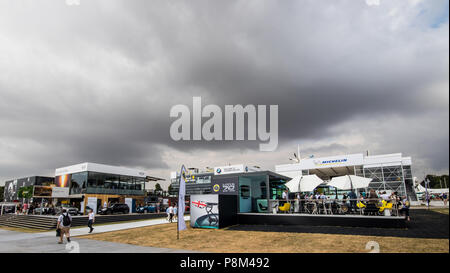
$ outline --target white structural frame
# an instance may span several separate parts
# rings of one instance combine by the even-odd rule
[[[351,168],[356,175],[356,167],[362,166],[362,172],[363,176],[372,178],[373,174],[367,172],[372,168],[379,168],[381,172],[376,178],[381,181],[372,181],[373,187],[368,187],[377,190],[388,190],[397,191],[401,194],[406,194],[407,190],[405,180],[405,173],[404,166],[412,166],[412,161],[411,157],[403,157],[401,153],[386,154],[380,155],[373,155],[369,156],[362,154],[355,154],[341,155],[326,157],[301,159],[299,163],[283,164],[275,166],[275,172],[289,177],[293,177],[307,173],[308,175],[313,171],[325,174],[325,170],[331,170],[335,172],[335,168],[346,167],[349,171]],[[385,172],[384,168],[397,167],[402,171],[399,177],[402,181],[386,181]]]

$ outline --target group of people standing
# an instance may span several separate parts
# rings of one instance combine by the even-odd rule
[[[36,208],[41,208],[41,204],[37,203],[39,204],[25,202],[24,204],[19,203],[17,204],[15,212],[17,214],[28,215],[32,215],[36,213]],[[44,214],[48,214],[52,215],[55,211],[55,207],[51,204],[43,204],[42,208],[40,213]]]
[[[175,220],[176,222],[178,213],[178,208],[176,204],[174,206],[170,205],[166,210],[167,216],[167,220],[171,223]]]
[[[374,207],[378,207],[379,203],[383,201],[394,204],[398,209],[399,214],[406,216],[408,222],[410,219],[409,211],[410,207],[410,203],[407,196],[401,196],[396,192],[392,192],[391,194],[387,194],[386,191],[381,192],[380,191],[378,195],[375,190],[371,189],[368,193],[364,192],[360,193],[359,199],[355,191],[349,191],[348,193],[344,193],[341,200],[342,204],[347,206],[350,212],[356,212],[358,207],[357,205],[358,203],[369,204],[373,205]],[[301,212],[306,202],[319,201],[324,202],[330,198],[322,192],[316,191],[310,194],[304,193],[297,193],[294,198],[299,201],[299,207],[298,212]],[[282,200],[289,203],[289,191],[285,190],[282,194]],[[335,201],[338,201],[337,195]]]

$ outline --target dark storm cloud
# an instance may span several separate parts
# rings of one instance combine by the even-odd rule
[[[174,142],[169,137],[170,107],[180,103],[192,107],[192,96],[202,96],[203,105],[213,103],[222,107],[226,104],[278,104],[280,145],[302,140],[332,138],[335,126],[356,119],[384,122],[382,116],[389,115],[423,121],[423,117],[432,110],[442,123],[433,124],[448,129],[448,58],[448,18],[439,11],[446,1],[382,1],[380,6],[370,7],[361,1],[97,1],[81,1],[81,6],[68,6],[62,1],[1,1],[0,6],[0,91],[0,177],[22,175],[11,166],[22,163],[29,169],[50,168],[87,161],[147,168],[168,168],[170,164],[162,159],[166,146],[181,151],[218,149],[223,151],[257,149],[257,142]],[[428,158],[439,169],[448,164],[448,153],[438,149],[435,155],[429,155],[413,145],[407,145],[400,136],[390,140],[392,147],[401,144],[404,153]],[[448,130],[437,137],[429,136],[428,147],[444,146],[448,139]],[[371,135],[378,129],[359,126],[370,146]],[[345,145],[336,143],[329,147],[333,151],[350,149]],[[414,125],[399,122],[395,130],[403,131]],[[342,134],[354,127],[347,125],[338,132]]]

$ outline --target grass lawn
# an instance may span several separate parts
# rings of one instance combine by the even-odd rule
[[[449,240],[435,239],[418,239],[391,237],[319,234],[245,231],[238,231],[223,229],[189,229],[180,232],[180,240],[176,240],[176,223],[173,223],[99,234],[80,236],[80,238],[84,238],[145,246],[192,250],[204,252],[211,252],[230,253],[234,252],[243,253],[266,253],[270,252],[283,253],[291,252],[296,253],[358,253],[369,252],[364,248],[369,241],[376,241],[380,247],[380,252],[433,253],[438,252],[449,253]]]
[[[22,228],[10,227],[4,226],[0,226],[0,230],[1,229],[12,231],[28,233],[35,233],[46,232],[50,230],[40,229]]]

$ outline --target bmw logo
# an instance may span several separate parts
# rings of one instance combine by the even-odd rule
[[[217,173],[221,173],[221,169],[219,167],[216,171]]]

